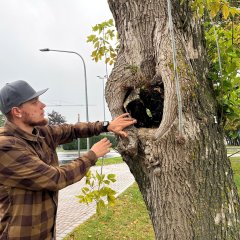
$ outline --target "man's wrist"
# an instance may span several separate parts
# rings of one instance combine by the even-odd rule
[[[108,128],[109,124],[109,121],[103,121],[102,124],[103,128],[103,132],[109,132]]]

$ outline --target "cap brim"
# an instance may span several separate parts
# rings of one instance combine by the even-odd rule
[[[36,92],[35,94],[30,97],[25,101],[23,102],[26,102],[37,97],[38,97],[44,93],[49,89],[47,87],[46,89]]]

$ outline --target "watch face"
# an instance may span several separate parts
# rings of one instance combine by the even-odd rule
[[[103,124],[104,127],[106,127],[110,124],[109,123],[108,121],[104,121]]]

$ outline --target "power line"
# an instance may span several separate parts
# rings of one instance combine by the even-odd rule
[[[74,106],[87,106],[83,104],[48,104],[45,106],[49,107],[53,107],[51,106],[58,107],[65,106],[69,107]],[[87,105],[90,106],[97,106],[95,105]]]

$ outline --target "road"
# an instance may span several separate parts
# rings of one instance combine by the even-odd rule
[[[58,153],[59,162],[60,164],[64,164],[74,159],[78,158],[78,153],[77,151],[75,152],[58,152],[57,155]],[[111,150],[107,155],[106,153],[105,158],[109,158],[116,157],[120,156],[120,154],[113,150]],[[81,152],[82,155],[85,152]]]

